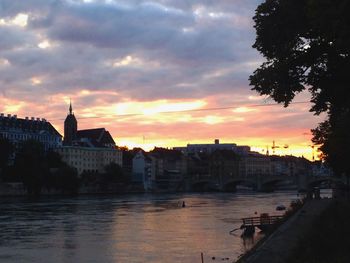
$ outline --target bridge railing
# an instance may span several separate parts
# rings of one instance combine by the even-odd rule
[[[283,216],[258,216],[260,217],[256,217],[242,218],[243,224],[244,227],[249,226],[250,226],[269,225],[274,224],[283,218]]]

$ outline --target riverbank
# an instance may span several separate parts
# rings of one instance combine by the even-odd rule
[[[60,189],[52,188],[47,188],[43,187],[40,191],[40,193],[35,196],[61,196],[84,195],[105,195],[112,194],[110,195],[121,194],[141,194],[146,193],[161,194],[184,193],[198,193],[202,191],[197,191],[171,190],[163,190],[145,191],[142,185],[133,183],[125,184],[115,183],[111,183],[101,187],[101,185],[97,185],[81,186],[74,190],[76,191],[69,191]],[[30,196],[26,188],[22,182],[0,182],[0,197],[17,197]],[[297,191],[297,188],[279,188],[275,191]],[[255,193],[256,191],[250,189],[246,191],[244,190],[238,191],[240,192]],[[223,191],[209,191],[215,193],[223,193]],[[207,193],[205,190],[201,193]]]
[[[313,225],[320,219],[321,215],[330,209],[332,203],[332,199],[322,199],[318,200],[313,200],[307,201],[301,209],[284,223],[280,226],[269,236],[261,242],[257,244],[256,248],[249,252],[236,262],[239,263],[271,263],[275,262],[282,263],[297,262],[290,259],[297,253],[298,249],[302,249],[304,247],[300,247],[301,241],[305,239],[313,228]],[[309,241],[305,241],[305,247],[308,242]],[[309,261],[300,261],[303,262],[311,262]],[[315,263],[319,261],[311,261]],[[318,231],[322,231],[319,228]]]
[[[300,241],[298,245],[291,255],[287,263],[307,263],[311,262],[324,263],[346,263],[350,262],[350,252],[349,248],[350,240],[350,204],[349,200],[343,200],[334,200],[331,204],[314,222],[310,230]]]
[[[109,194],[113,195],[118,194],[124,194],[145,193],[144,189],[140,187],[135,186],[131,184],[130,185],[120,184],[111,184],[107,187],[102,188],[98,185],[94,186],[82,186],[77,189],[73,192],[52,188],[48,189],[46,188],[42,188],[39,194],[35,195],[44,197],[47,196],[70,196],[75,195],[73,196],[80,195],[107,195]],[[33,196],[29,195],[27,190],[23,183],[20,182],[16,183],[0,183],[0,197],[18,197]]]

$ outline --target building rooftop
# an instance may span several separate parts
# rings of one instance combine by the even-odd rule
[[[161,148],[156,147],[151,151],[150,150],[149,154],[158,158],[169,159],[177,160],[182,158],[183,154],[179,151],[171,149]]]
[[[95,147],[104,147],[107,145],[114,145],[115,147],[115,142],[114,140],[108,131],[104,128],[97,128],[93,129],[77,130],[77,138],[81,140],[84,139],[88,139],[91,144]]]
[[[17,118],[17,115],[9,115],[5,116],[4,114],[0,114],[0,131],[2,130],[6,131],[7,130],[17,130],[22,132],[35,133],[39,133],[44,131],[50,134],[51,135],[62,137],[62,135],[53,127],[51,123],[42,118],[26,117],[25,119],[21,118]]]

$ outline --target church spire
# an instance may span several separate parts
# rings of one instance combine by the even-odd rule
[[[70,101],[69,108],[69,112],[64,122],[64,139],[63,144],[66,145],[72,145],[75,140],[76,140],[77,136],[77,121],[73,113],[72,104],[71,99]]]
[[[72,107],[71,98],[70,100],[70,104],[69,111],[70,115],[72,115]]]

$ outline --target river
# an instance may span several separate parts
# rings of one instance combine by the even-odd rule
[[[236,235],[230,235],[229,231],[240,226],[242,217],[254,216],[255,212],[259,213],[282,214],[274,210],[279,203],[288,206],[290,201],[297,198],[296,192],[275,192],[273,193],[231,193],[183,194],[100,196],[87,196],[71,198],[44,198],[37,200],[0,198],[0,262],[24,262],[89,262],[93,263],[126,262],[138,263],[145,262],[159,263],[176,262],[201,262],[201,252],[203,253],[205,262],[225,261],[232,262],[253,245],[262,235],[256,234],[252,240],[241,240],[239,230]],[[182,201],[185,201],[186,207],[181,207]]]

